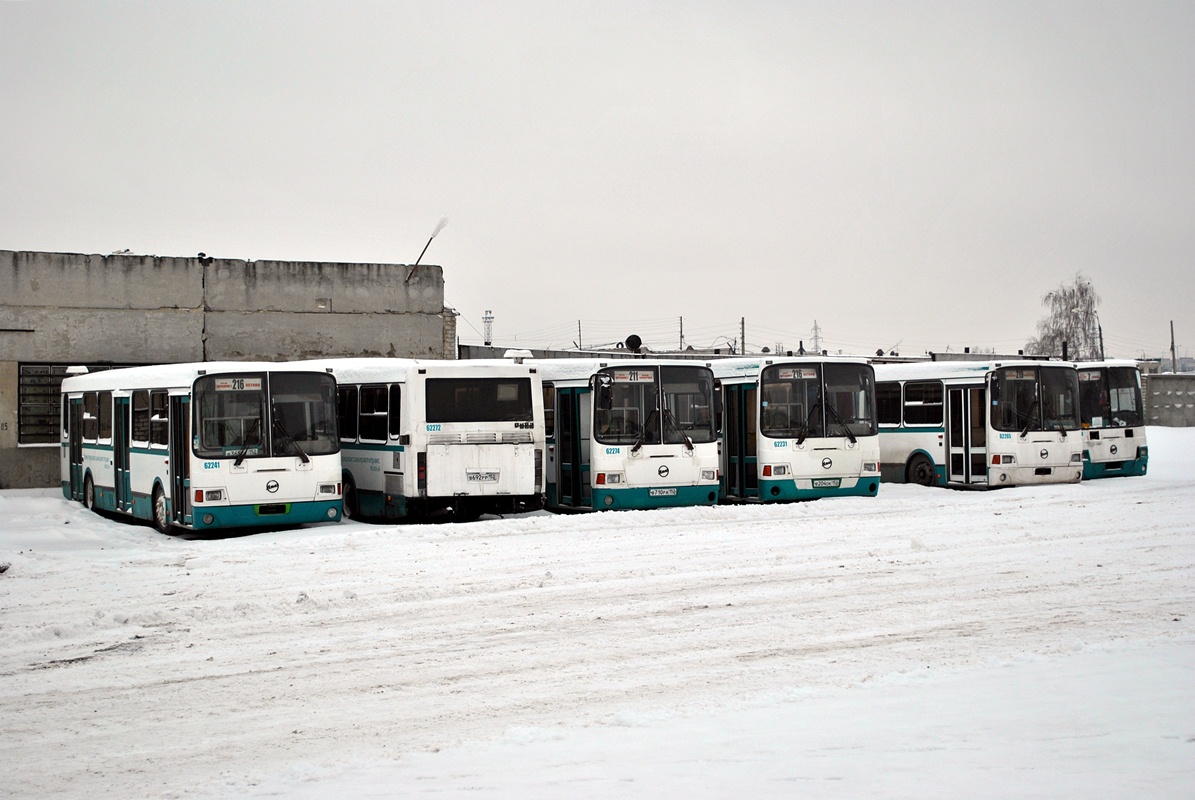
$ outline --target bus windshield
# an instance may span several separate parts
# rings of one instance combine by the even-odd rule
[[[1009,367],[997,369],[993,375],[991,387],[991,424],[996,430],[1023,432],[1049,430],[1075,430],[1079,428],[1079,391],[1077,373],[1072,368],[1057,366]]]
[[[594,428],[597,440],[606,444],[640,445],[645,444],[689,444],[715,442],[717,437],[712,410],[713,402],[713,372],[704,366],[640,367],[611,367],[599,371],[595,377]]]
[[[761,404],[761,433],[772,438],[817,438],[831,436],[843,436],[850,438],[876,435],[877,429],[874,402],[874,368],[864,364],[828,363],[824,364],[785,364],[769,366],[762,371],[760,382]]]
[[[1144,424],[1139,371],[1132,367],[1108,367],[1101,369],[1084,369],[1079,371],[1079,387],[1083,426],[1096,428],[1107,427],[1136,426]]]
[[[331,375],[316,373],[255,373],[212,375],[200,377],[194,385],[195,429],[194,451],[199,457],[240,459],[273,455],[293,455],[303,457],[335,453],[340,448],[336,429],[335,382]]]
[[[426,382],[426,419],[432,423],[491,422],[533,422],[532,384],[529,377],[507,377],[503,378],[429,378]]]

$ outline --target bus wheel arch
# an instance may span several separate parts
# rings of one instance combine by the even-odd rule
[[[934,486],[936,482],[936,470],[932,459],[923,452],[916,452],[910,458],[906,466],[906,482],[918,484],[924,486]]]
[[[152,519],[154,527],[161,533],[166,534],[170,532],[171,525],[167,511],[165,493],[161,484],[156,482],[152,494]]]

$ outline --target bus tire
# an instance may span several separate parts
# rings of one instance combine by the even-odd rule
[[[153,526],[161,533],[168,534],[171,526],[167,513],[165,496],[161,486],[157,485],[154,490],[152,500]]]
[[[85,478],[82,498],[82,502],[85,508],[95,511],[95,492],[93,480],[89,473]]]
[[[933,486],[936,482],[936,476],[933,462],[925,455],[920,453],[913,456],[909,461],[906,472],[906,480],[910,483],[915,483],[924,486]]]
[[[344,481],[344,491],[342,499],[342,518],[352,520],[360,520],[360,511],[358,506],[357,493],[354,482],[350,477],[346,477]]]

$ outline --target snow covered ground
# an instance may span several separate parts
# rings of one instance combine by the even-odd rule
[[[0,491],[0,628],[0,794],[11,797],[147,797],[820,798],[1195,797],[1195,430],[1149,428],[1150,476],[977,493],[885,485],[878,498],[560,517],[539,514],[460,525],[385,526],[345,523],[219,539],[164,537],[149,528],[99,517],[49,491]]]

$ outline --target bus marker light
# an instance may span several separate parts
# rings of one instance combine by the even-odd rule
[[[595,481],[596,485],[606,485],[606,477],[605,473],[598,473]]]
[[[203,489],[196,489],[195,492],[194,503],[203,503]]]
[[[764,477],[772,477],[772,465],[764,465],[762,473]]]
[[[336,508],[329,508],[327,511],[327,517],[330,519],[335,519],[337,514]]]
[[[203,520],[204,524],[211,525],[214,521],[214,517],[211,513],[203,515]]]

